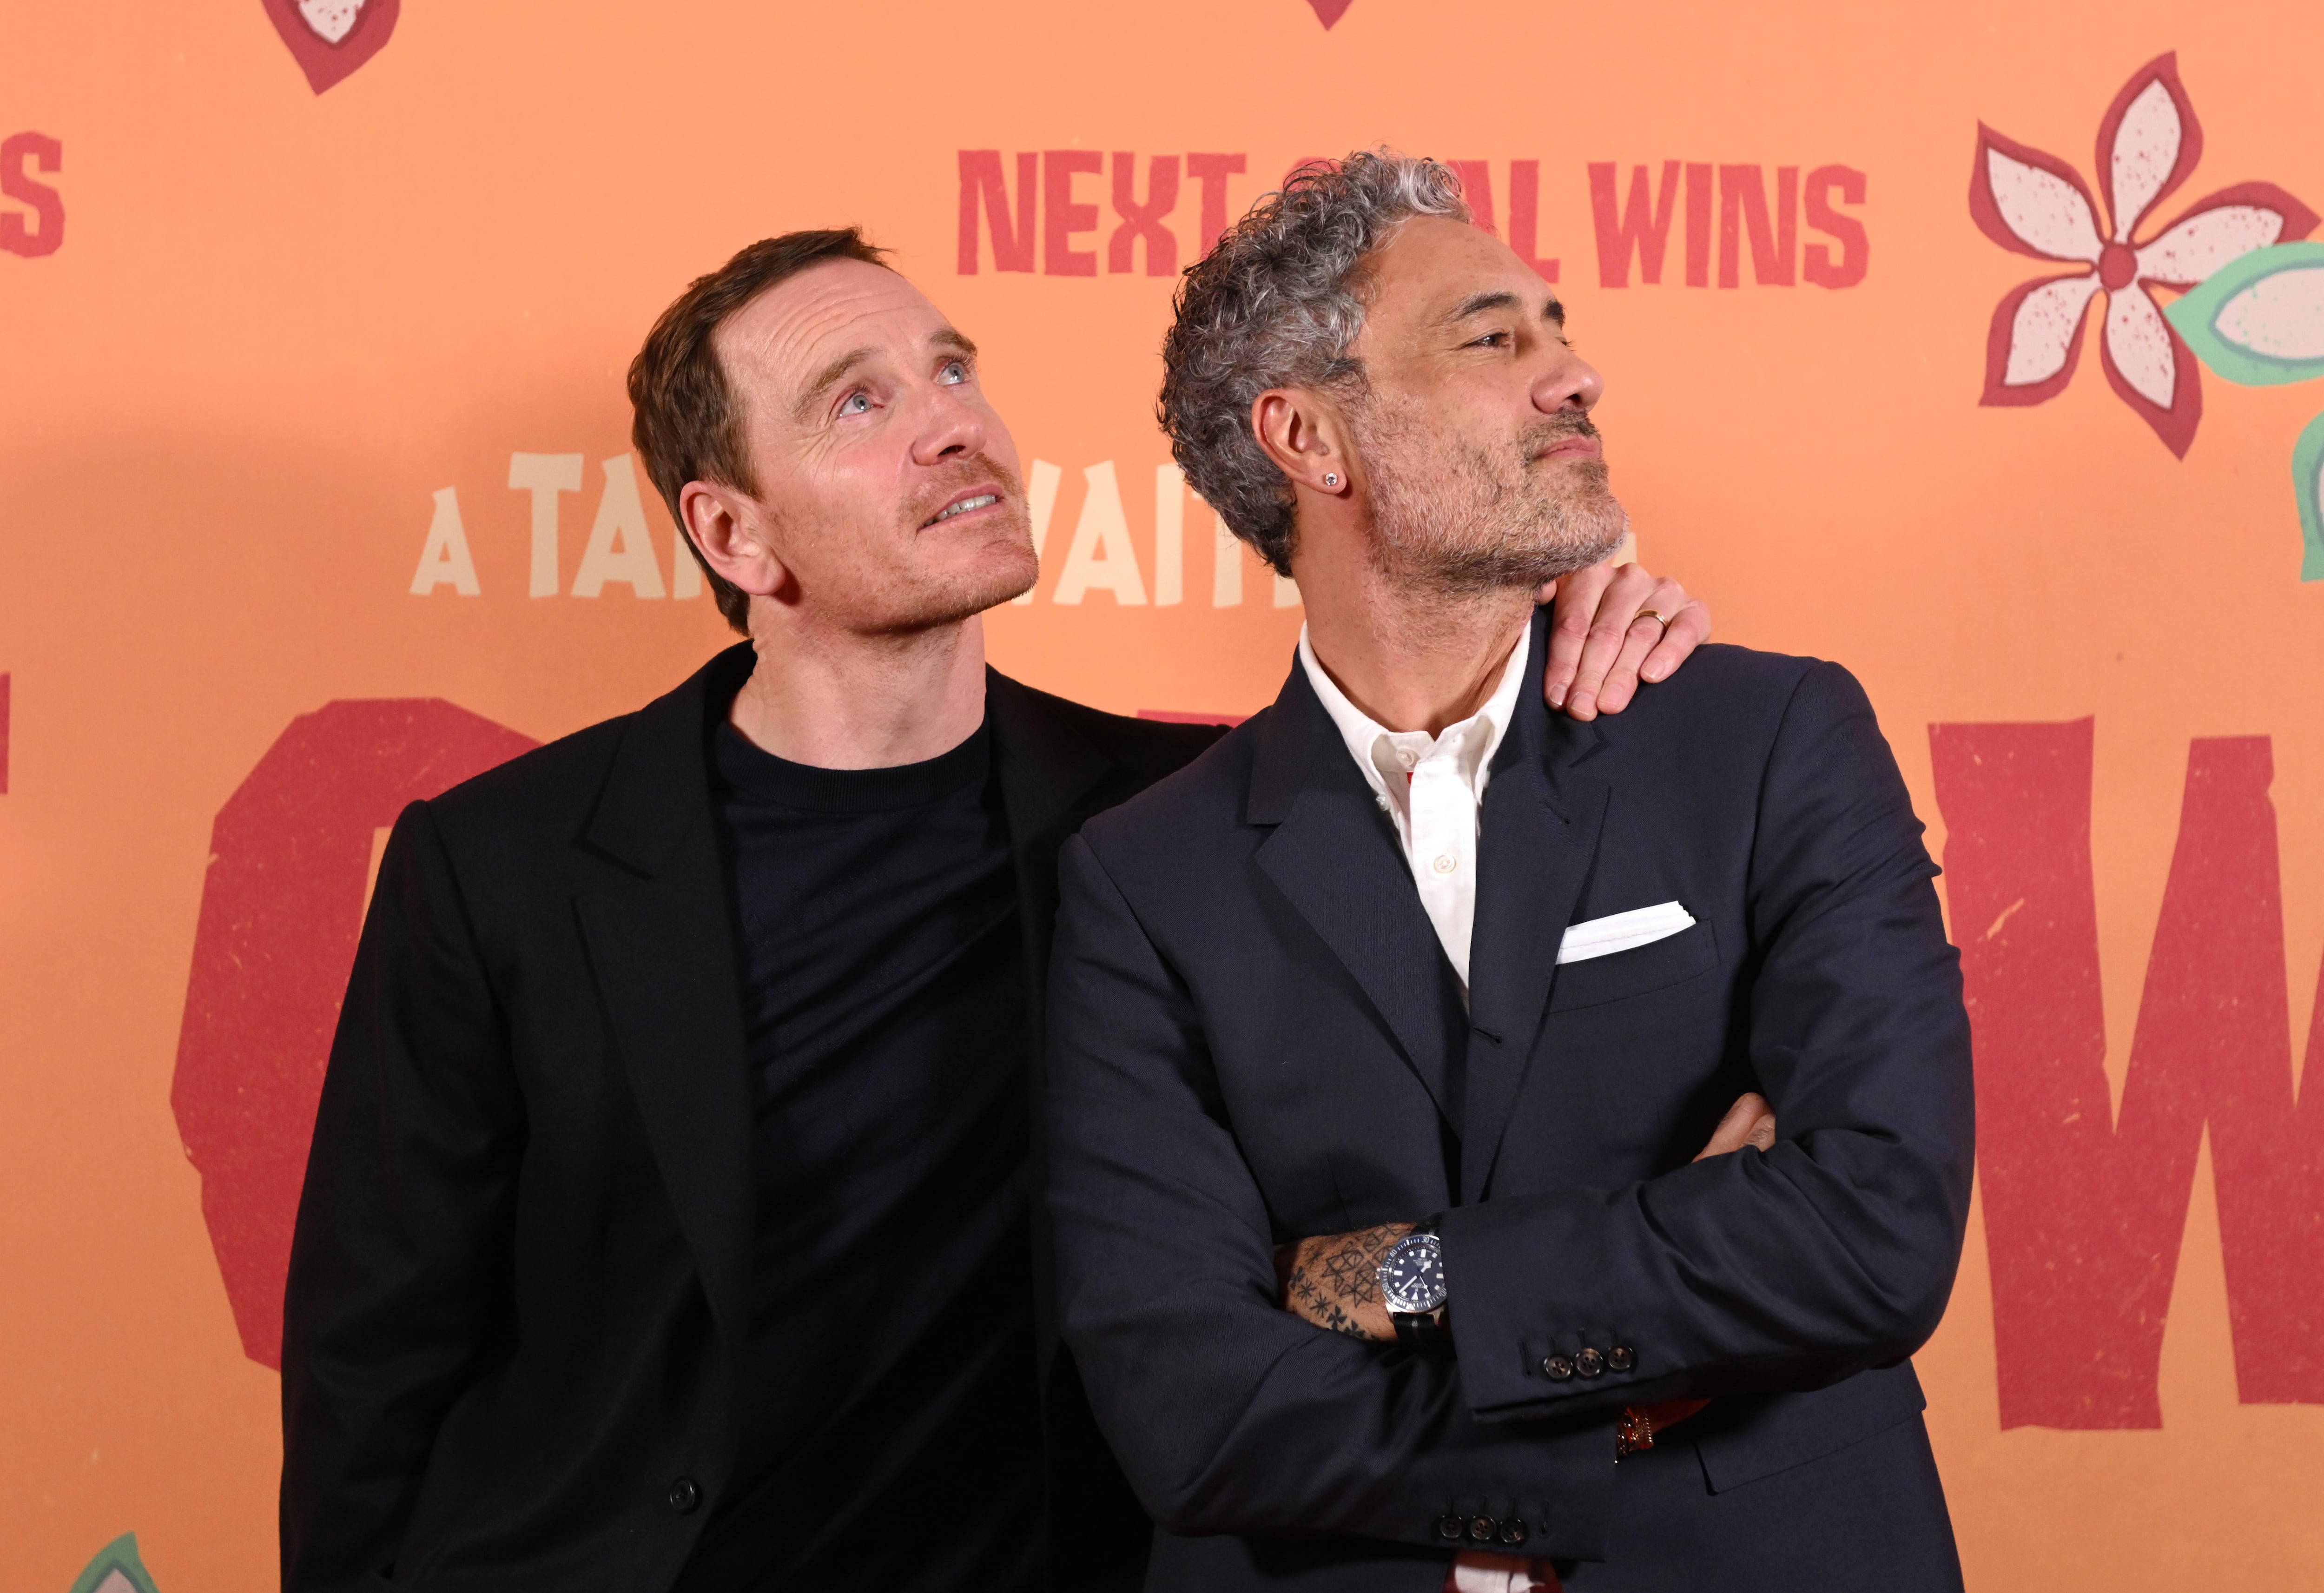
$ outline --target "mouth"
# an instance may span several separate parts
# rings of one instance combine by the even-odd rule
[[[1001,503],[1001,495],[997,487],[987,484],[974,487],[960,493],[919,528],[925,529],[992,508]]]
[[[1589,459],[1600,456],[1602,451],[1599,439],[1595,436],[1575,434],[1562,438],[1534,456],[1538,460]]]

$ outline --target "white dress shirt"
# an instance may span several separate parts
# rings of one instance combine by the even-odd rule
[[[1476,714],[1433,736],[1425,732],[1390,732],[1356,707],[1317,660],[1303,625],[1297,654],[1307,678],[1397,831],[1425,912],[1465,993],[1468,988],[1481,805],[1492,760],[1513,717],[1529,653],[1530,626],[1520,634],[1494,692]]]
[[[1511,723],[1526,674],[1532,628],[1521,632],[1492,694],[1476,714],[1433,736],[1425,732],[1388,732],[1355,705],[1319,663],[1303,625],[1297,648],[1301,666],[1359,769],[1392,819],[1423,907],[1467,997],[1473,924],[1481,806],[1492,760]],[[1491,1554],[1462,1553],[1448,1570],[1445,1593],[1529,1593],[1557,1588],[1558,1581],[1547,1563]]]

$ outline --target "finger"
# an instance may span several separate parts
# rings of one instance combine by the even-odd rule
[[[1563,706],[1592,620],[1600,605],[1600,596],[1615,577],[1611,567],[1600,564],[1570,573],[1556,583],[1548,654],[1545,672],[1545,694],[1552,708]]]
[[[1650,683],[1665,680],[1694,649],[1709,640],[1712,630],[1712,619],[1709,606],[1697,598],[1683,598],[1678,608],[1659,610],[1671,617],[1663,637],[1640,670],[1641,678]]]
[[[1597,707],[1600,713],[1618,713],[1629,704],[1646,663],[1668,639],[1671,621],[1688,602],[1684,588],[1674,579],[1657,579],[1641,602],[1638,618],[1633,621],[1624,639],[1623,646],[1597,695]],[[1677,659],[1692,649],[1690,646],[1680,649]]]
[[[1655,585],[1655,578],[1634,564],[1621,566],[1599,596],[1567,697],[1566,709],[1572,717],[1585,721],[1594,717],[1599,706],[1599,693],[1609,671],[1616,665],[1639,613]]]
[[[1775,1142],[1777,1121],[1772,1111],[1764,1114],[1754,1121],[1747,1136],[1747,1142],[1753,1147],[1764,1152],[1772,1149]]]
[[[1693,1160],[1700,1160],[1740,1150],[1748,1143],[1754,1128],[1761,1118],[1772,1118],[1772,1110],[1765,1098],[1754,1091],[1738,1098],[1724,1115],[1703,1148]]]
[[[1653,613],[1642,613],[1624,636],[1620,649],[1597,693],[1596,708],[1601,714],[1618,714],[1628,706],[1637,689],[1639,668],[1664,635],[1665,628]]]

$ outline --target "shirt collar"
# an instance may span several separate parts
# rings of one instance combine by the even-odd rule
[[[1310,644],[1307,628],[1303,624],[1296,650],[1301,667],[1350,753],[1377,792],[1401,802],[1405,781],[1389,779],[1434,756],[1452,756],[1478,798],[1482,798],[1491,760],[1509,726],[1526,675],[1533,627],[1529,624],[1521,632],[1494,690],[1477,713],[1432,737],[1424,732],[1393,732],[1358,709],[1319,662]]]

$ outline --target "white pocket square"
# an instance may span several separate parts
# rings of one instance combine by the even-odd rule
[[[1638,947],[1675,935],[1693,925],[1696,920],[1675,900],[1572,925],[1564,933],[1556,960],[1559,965],[1591,959]]]

